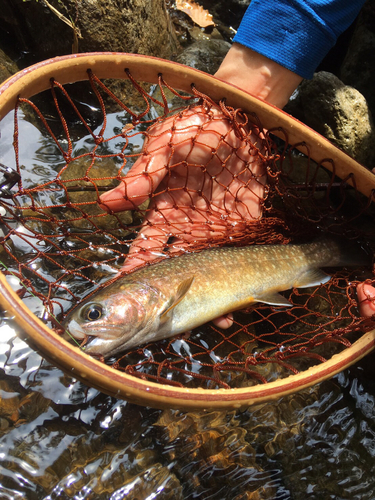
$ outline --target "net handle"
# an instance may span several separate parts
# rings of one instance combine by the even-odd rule
[[[375,330],[364,335],[350,347],[330,360],[299,374],[263,385],[232,390],[219,389],[215,390],[178,388],[145,381],[118,371],[94,359],[68,343],[39,320],[27,307],[9,285],[4,275],[0,272],[0,304],[15,318],[24,332],[22,336],[54,364],[83,382],[103,392],[135,403],[161,408],[206,409],[237,409],[279,398],[320,382],[335,375],[363,357],[375,347]],[[215,100],[225,97],[229,105],[256,113],[265,127],[269,129],[277,125],[287,130],[289,143],[308,142],[310,156],[318,162],[331,157],[336,164],[336,174],[345,179],[351,172],[356,174],[356,187],[368,197],[375,187],[375,176],[315,132],[282,111],[244,92],[200,71],[172,62],[146,56],[117,53],[91,53],[58,57],[39,63],[20,72],[7,80],[0,88],[0,120],[15,107],[18,96],[28,98],[49,87],[49,81],[52,77],[64,84],[88,79],[87,72],[89,68],[100,78],[127,78],[124,70],[128,67],[135,80],[157,83],[159,74],[173,87],[190,93],[192,84]]]

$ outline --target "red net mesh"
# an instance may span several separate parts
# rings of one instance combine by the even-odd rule
[[[374,203],[336,176],[330,159],[318,165],[311,160],[307,145],[289,145],[286,132],[283,141],[273,135],[274,130],[265,131],[257,117],[232,108],[223,101],[218,104],[192,86],[192,95],[184,95],[171,88],[160,76],[158,85],[149,88],[134,81],[129,71],[128,103],[118,97],[89,71],[89,82],[84,91],[91,104],[79,100],[73,86],[64,86],[51,80],[50,98],[45,95],[32,100],[19,99],[14,116],[15,172],[4,167],[0,201],[2,238],[0,242],[3,271],[11,281],[17,278],[16,289],[31,310],[59,332],[59,322],[75,304],[115,279],[126,258],[128,269],[162,259],[165,255],[199,251],[206,248],[229,245],[272,244],[310,241],[323,230],[359,241],[373,254]],[[288,309],[261,305],[235,314],[233,325],[225,331],[209,323],[185,335],[141,346],[108,361],[115,367],[137,377],[178,386],[213,388],[242,387],[281,378],[319,363],[346,348],[364,332],[374,327],[373,319],[360,317],[355,287],[359,281],[374,282],[370,267],[335,273],[331,282],[312,289],[295,289],[285,294],[294,306]],[[40,128],[45,139],[43,148],[44,162],[51,156],[48,169],[35,166],[27,156],[19,124],[21,113]],[[141,193],[129,185],[103,209],[99,197],[119,183],[137,161],[141,165],[131,181],[143,183]],[[330,162],[333,173],[327,167]]]

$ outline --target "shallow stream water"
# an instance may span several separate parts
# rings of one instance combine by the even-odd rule
[[[239,412],[157,410],[137,406],[105,395],[67,376],[48,363],[16,336],[17,326],[3,311],[0,326],[0,499],[157,499],[301,499],[350,499],[363,500],[375,498],[375,374],[373,353],[333,379],[312,388],[274,402],[251,407],[247,411]],[[23,143],[23,154],[35,168],[38,176],[48,175],[50,166],[55,160],[53,145],[47,143],[36,128],[28,122],[22,122],[27,138]],[[0,160],[5,165],[14,166],[10,120],[2,122]],[[114,126],[120,126],[114,117]]]
[[[0,423],[0,499],[47,499],[194,498],[231,499],[236,498],[305,499],[372,499],[375,495],[374,462],[375,448],[375,387],[372,355],[332,380],[275,402],[252,407],[243,412],[185,412],[144,408],[109,397],[70,378],[46,362],[15,336],[7,321],[1,326],[0,383],[1,392]]]

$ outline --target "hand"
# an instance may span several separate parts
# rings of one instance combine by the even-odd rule
[[[359,310],[361,315],[364,316],[369,317],[375,314],[375,288],[367,283],[362,283],[357,286],[357,295],[359,303]]]
[[[143,153],[117,187],[101,196],[102,208],[115,212],[137,208],[154,193],[140,231],[132,244],[123,269],[129,272],[147,261],[160,257],[168,241],[169,253],[187,249],[191,243],[228,240],[245,229],[247,223],[261,217],[261,202],[264,197],[266,177],[264,141],[250,132],[244,114],[236,119],[244,124],[236,130],[230,115],[214,105],[207,109],[202,106],[189,108],[153,125],[147,132]],[[216,321],[217,327],[231,326],[231,318]]]
[[[101,196],[102,208],[116,212],[136,208],[155,194],[151,201],[141,229],[131,248],[124,268],[128,271],[141,264],[158,256],[163,250],[168,240],[173,239],[172,252],[186,248],[190,243],[199,240],[205,242],[240,232],[248,222],[260,218],[266,180],[265,157],[260,139],[248,132],[245,125],[236,133],[229,118],[216,105],[207,110],[200,106],[189,108],[158,123],[148,130],[143,153],[117,187]]]

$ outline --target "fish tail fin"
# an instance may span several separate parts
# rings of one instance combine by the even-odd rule
[[[330,237],[326,240],[330,248],[331,256],[331,263],[328,259],[327,267],[354,267],[369,266],[372,264],[373,256],[369,250],[365,248],[363,244],[356,240],[352,240],[337,236]]]

